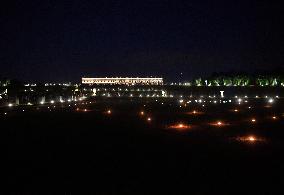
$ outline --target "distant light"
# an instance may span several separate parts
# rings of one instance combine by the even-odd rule
[[[51,100],[50,103],[52,104],[56,101],[53,100]]]
[[[252,121],[250,122],[256,122],[256,119],[254,118],[250,120]]]
[[[152,120],[149,116],[147,119],[147,121],[151,121]]]
[[[11,103],[9,103],[8,106],[11,107],[14,105]]]
[[[274,119],[277,119],[277,117],[275,116],[271,117]]]
[[[238,110],[236,109],[233,111],[238,112]]]
[[[248,139],[248,141],[252,141],[252,142],[256,141],[256,138],[253,136],[249,136]]]
[[[274,101],[271,97],[268,101],[269,103],[273,103]]]
[[[87,110],[88,109],[84,109],[85,113]]]
[[[107,113],[110,114],[111,114],[111,110],[108,110]]]
[[[40,104],[44,104],[44,101],[41,101]]]
[[[26,110],[21,110],[24,112]]]
[[[253,135],[248,135],[250,136],[246,136],[238,137],[236,139],[237,141],[246,142],[252,143],[261,142],[267,142],[267,140],[265,138],[257,137]]]
[[[144,115],[144,112],[142,111],[141,110],[140,115]]]
[[[210,125],[214,126],[223,127],[221,126],[226,126],[230,125],[230,124],[222,122],[223,121],[216,121],[218,122],[210,123],[209,122]]]
[[[4,114],[5,115],[7,115],[6,111]]]
[[[191,128],[191,126],[186,124],[180,123],[177,124],[171,125],[166,128],[170,129],[183,130],[185,130]]]

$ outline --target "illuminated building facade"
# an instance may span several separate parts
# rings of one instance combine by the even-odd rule
[[[163,85],[163,78],[150,78],[152,77],[146,78],[141,78],[123,77],[125,78],[117,77],[113,77],[109,78],[82,78],[82,84],[86,84],[93,85],[91,84],[104,85]]]

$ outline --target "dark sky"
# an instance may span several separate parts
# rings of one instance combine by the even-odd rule
[[[213,72],[234,71],[246,71],[253,72],[259,69],[271,69],[284,66],[284,10],[282,5],[276,1],[255,1],[251,0],[243,1],[192,1],[188,0],[180,1],[176,0],[170,1],[164,0],[122,1],[94,0],[90,1],[82,0],[75,1],[71,0],[65,1],[41,0],[35,1],[19,0],[13,1],[1,2],[0,11],[0,62],[1,70],[0,75],[28,81],[79,81],[82,76],[163,76],[169,80],[175,80],[180,77],[180,73],[183,72],[183,79],[189,79],[201,75],[209,75]]]

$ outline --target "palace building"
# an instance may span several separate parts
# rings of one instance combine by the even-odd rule
[[[131,77],[113,77],[107,78],[109,77],[103,78],[84,78],[83,76],[82,80],[82,84],[86,84],[93,85],[93,84],[100,85],[163,85],[163,78],[153,78],[151,77],[147,78],[143,78],[135,77],[137,78]]]

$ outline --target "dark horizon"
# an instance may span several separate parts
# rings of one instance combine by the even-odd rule
[[[252,73],[262,70],[283,69],[284,65],[283,54],[284,53],[283,6],[278,2],[260,1],[240,2],[229,2],[225,1],[211,2],[175,1],[145,1],[141,2],[129,1],[120,2],[116,1],[55,1],[31,2],[18,0],[6,2],[0,8],[0,21],[1,27],[0,54],[1,76],[27,81],[66,81],[77,82],[84,76],[162,76],[171,81],[187,80],[201,76],[208,76],[215,72],[242,71]]]

